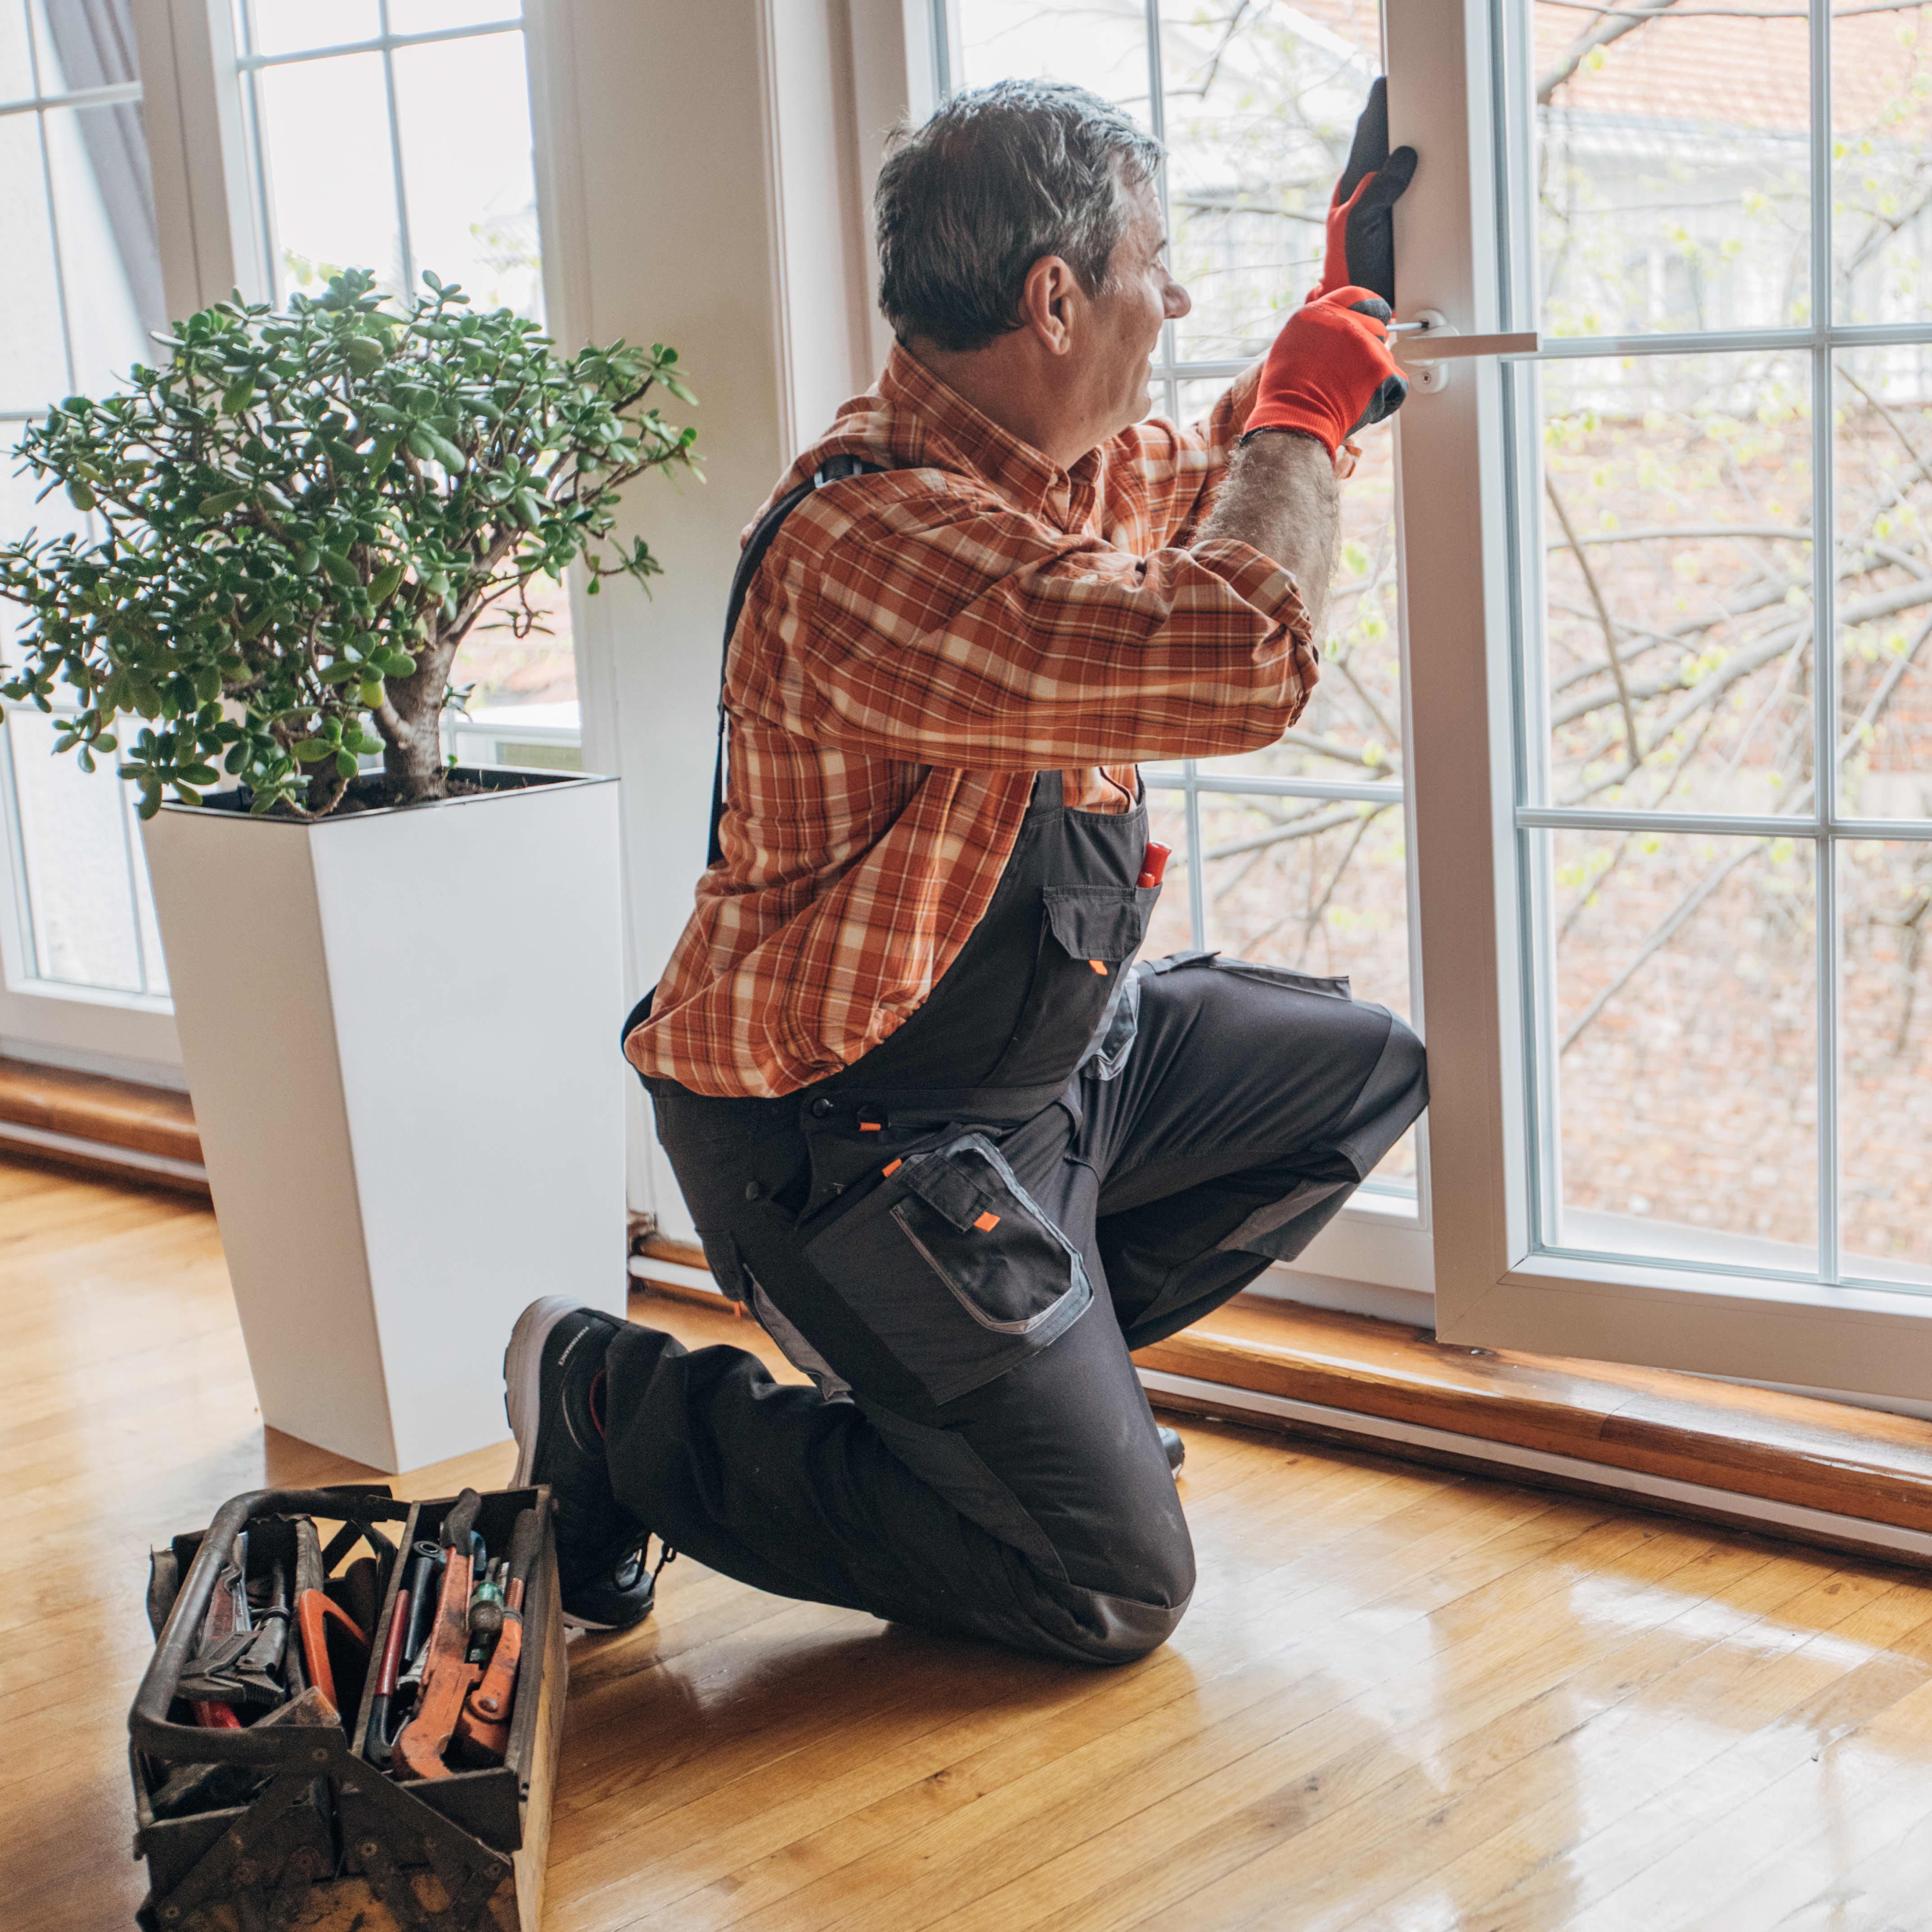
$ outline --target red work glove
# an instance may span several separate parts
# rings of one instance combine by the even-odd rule
[[[1408,388],[1390,352],[1385,325],[1391,317],[1389,304],[1365,289],[1346,286],[1295,310],[1280,333],[1262,367],[1256,403],[1246,425],[1247,434],[1270,427],[1303,430],[1320,440],[1332,456],[1358,430],[1393,415],[1406,398]]]
[[[1348,160],[1333,194],[1326,223],[1326,250],[1322,279],[1310,293],[1309,301],[1351,284],[1393,304],[1395,298],[1392,208],[1413,178],[1418,160],[1414,148],[1389,148],[1385,79],[1377,78],[1357,126]]]

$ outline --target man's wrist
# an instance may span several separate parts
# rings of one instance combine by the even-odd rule
[[[1360,451],[1346,439],[1339,448],[1331,448],[1324,438],[1312,429],[1292,424],[1268,424],[1247,430],[1238,440],[1238,448],[1246,448],[1254,439],[1264,435],[1277,434],[1298,437],[1314,442],[1329,458],[1338,480],[1346,480],[1353,474]]]
[[[1299,436],[1316,442],[1326,451],[1328,446],[1316,432],[1310,429],[1291,424],[1268,424],[1246,430],[1239,439],[1238,447],[1246,447],[1256,438],[1265,435],[1274,434]]]

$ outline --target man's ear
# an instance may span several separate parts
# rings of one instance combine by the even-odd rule
[[[1045,256],[1034,262],[1024,284],[1019,305],[1022,326],[1029,328],[1051,353],[1063,356],[1072,349],[1077,314],[1087,299],[1069,263],[1058,256]]]

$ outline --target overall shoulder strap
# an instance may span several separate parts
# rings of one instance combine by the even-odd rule
[[[716,865],[723,856],[720,831],[724,808],[728,721],[724,695],[730,648],[752,583],[781,526],[794,508],[816,490],[832,482],[862,474],[880,473],[886,466],[869,464],[852,455],[830,458],[808,483],[800,484],[773,503],[762,516],[742,549],[731,584],[724,632],[718,703],[718,737],[706,866]]]

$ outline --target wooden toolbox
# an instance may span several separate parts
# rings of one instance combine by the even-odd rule
[[[246,1530],[250,1579],[286,1558],[297,1518],[348,1526],[336,1546],[364,1542],[375,1558],[380,1603],[370,1656],[380,1658],[412,1548],[434,1540],[455,1497],[404,1504],[379,1484],[327,1490],[260,1491],[232,1498],[205,1533],[174,1540],[181,1585],[129,1717],[139,1856],[148,1862],[150,1893],[137,1918],[148,1932],[538,1932],[568,1673],[548,1490],[542,1487],[484,1492],[476,1522],[491,1556],[506,1552],[519,1512],[537,1510],[542,1539],[524,1602],[523,1653],[501,1764],[401,1783],[370,1761],[368,1747],[376,1676],[370,1668],[356,1711],[332,1721],[314,1693],[281,1706],[278,1721],[216,1730],[199,1725],[180,1688],[228,1555]],[[157,1794],[181,1791],[183,1767],[224,1766],[211,1784],[218,1808],[159,1816]]]

